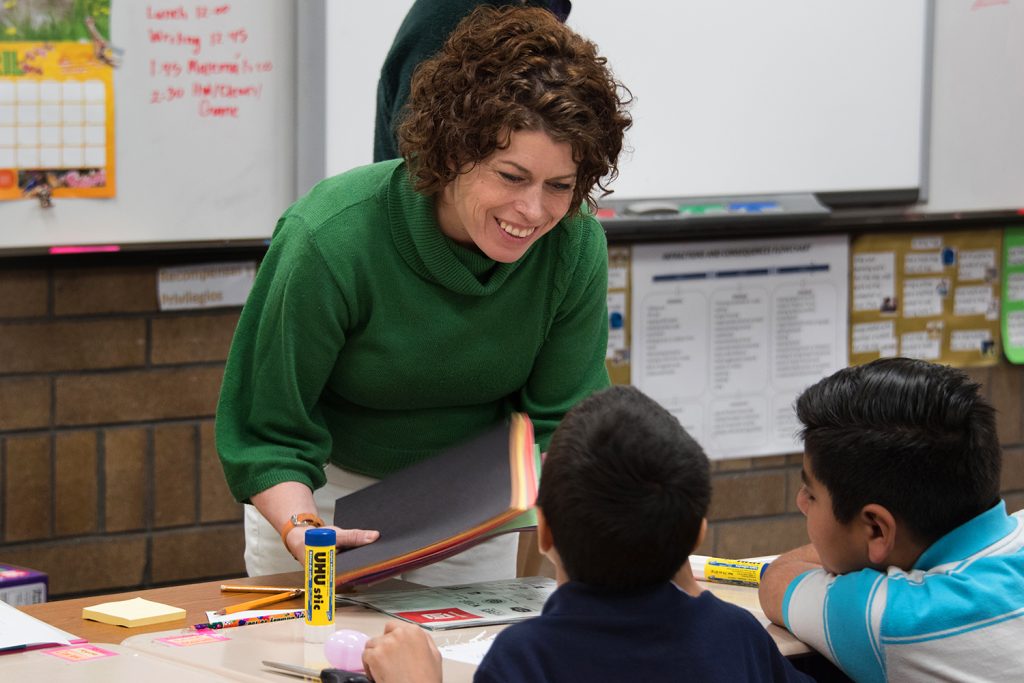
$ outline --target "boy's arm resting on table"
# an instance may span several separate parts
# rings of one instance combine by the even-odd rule
[[[434,642],[424,630],[412,624],[401,622],[390,622],[385,625],[383,634],[367,641],[363,654],[363,663],[366,673],[376,683],[441,683],[442,679],[441,656]]]
[[[808,544],[783,554],[770,563],[761,579],[758,592],[761,606],[765,614],[772,622],[781,626],[785,626],[783,615],[783,603],[788,587],[795,578],[807,571],[822,568],[821,560],[813,545]]]

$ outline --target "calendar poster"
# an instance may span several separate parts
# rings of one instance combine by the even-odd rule
[[[110,43],[110,0],[66,0],[62,2],[35,0],[0,0],[0,195],[3,200],[36,197],[45,202],[50,197],[115,197],[113,73],[121,55]]]

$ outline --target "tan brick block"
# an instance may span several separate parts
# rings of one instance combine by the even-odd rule
[[[997,412],[997,426],[1000,443],[1017,443],[1021,441],[1021,367],[1004,363],[990,370],[990,399]]]
[[[146,312],[157,310],[156,278],[157,266],[142,266],[138,267],[118,267],[63,269],[54,272],[54,310],[56,315],[78,315],[100,313]]]
[[[244,575],[244,534],[241,523],[236,525],[169,531],[154,535],[152,547],[152,582],[159,583],[192,581],[222,577]],[[301,570],[300,566],[296,562],[296,570]]]
[[[56,424],[70,426],[202,417],[210,417],[214,415],[223,372],[223,367],[211,367],[162,369],[59,377],[56,381]]]
[[[751,469],[767,469],[781,467],[785,466],[787,459],[787,455],[783,454],[784,455],[751,457]]]
[[[4,550],[4,560],[18,565],[27,566],[46,572],[49,576],[50,598],[58,598],[70,594],[121,591],[141,587],[144,581],[144,572],[146,564],[146,537],[141,535],[119,536],[100,539],[70,540],[40,544],[31,544],[9,547]]]
[[[44,377],[15,377],[0,380],[0,431],[46,428],[50,426],[51,418],[51,379]]]
[[[6,460],[4,478],[4,511],[5,517],[4,540],[8,542],[24,541],[50,538],[52,530],[52,509],[53,497],[51,487],[52,466],[50,436],[10,436],[6,441]]]
[[[148,430],[140,428],[108,429],[104,433],[104,451],[105,509],[104,528],[107,533],[144,529],[147,525],[146,514],[146,501],[149,497],[149,466],[147,461],[148,443]]]
[[[1024,492],[1024,447],[1017,447],[1004,449],[1001,483],[1001,490],[1006,491],[1020,491]]]
[[[145,322],[141,319],[90,321],[60,321],[0,324],[0,373],[47,372],[65,370],[82,370],[140,366],[144,364],[146,339]]]
[[[755,517],[779,514],[785,512],[786,481],[784,472],[772,472],[768,473],[746,473],[735,475],[717,475],[712,478],[713,493],[708,518],[713,521],[746,517]]]
[[[733,458],[729,459],[711,460],[711,473],[747,471],[752,468],[752,462],[751,458]]]
[[[808,543],[805,521],[802,516],[788,516],[766,519],[715,523],[715,555],[721,557],[738,558],[777,554]]]
[[[789,469],[786,473],[786,513],[800,513],[799,509],[796,503],[797,495],[803,484],[800,469]]]
[[[196,430],[194,424],[182,425],[163,425],[154,428],[153,506],[154,513],[154,528],[178,526],[196,523]]]
[[[227,313],[208,315],[181,316],[154,319],[152,323],[152,363],[157,364],[171,364],[225,360],[239,316],[238,310]]]
[[[95,533],[98,529],[97,435],[92,430],[57,434],[56,443],[55,472],[55,536],[77,536]]]
[[[21,317],[38,317],[46,315],[48,310],[48,297],[49,279],[46,270],[27,270],[18,268],[0,269],[0,318]]]
[[[703,541],[701,542],[693,552],[695,554],[710,556],[714,556],[714,551],[716,535],[716,529],[714,525],[709,524],[708,528]]]
[[[204,523],[220,521],[241,521],[243,514],[243,506],[235,501],[228,488],[220,461],[215,448],[214,429],[214,422],[210,420],[200,424],[200,521]]]

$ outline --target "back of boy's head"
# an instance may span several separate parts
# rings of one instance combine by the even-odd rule
[[[553,542],[569,579],[593,586],[614,589],[629,589],[669,581],[685,561],[697,541],[710,500],[709,462],[703,451],[669,412],[634,387],[614,386],[585,399],[567,413],[552,438],[543,468],[538,501],[552,534]]]
[[[809,388],[797,399],[796,410],[812,475],[828,489],[837,521],[848,523],[867,504],[875,503],[886,507],[918,542],[929,544],[994,505],[999,499],[1001,452],[995,424],[995,410],[979,393],[979,386],[959,370],[918,360],[891,358],[841,370]]]

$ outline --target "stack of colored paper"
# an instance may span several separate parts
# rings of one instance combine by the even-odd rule
[[[540,471],[540,457],[534,443],[532,423],[525,414],[513,413],[508,424],[501,424],[477,437],[400,471],[375,484],[337,500],[333,523],[342,528],[377,529],[381,537],[373,543],[340,552],[336,562],[336,583],[340,585],[372,582],[447,558],[498,534],[535,528],[536,524],[534,508]]]

